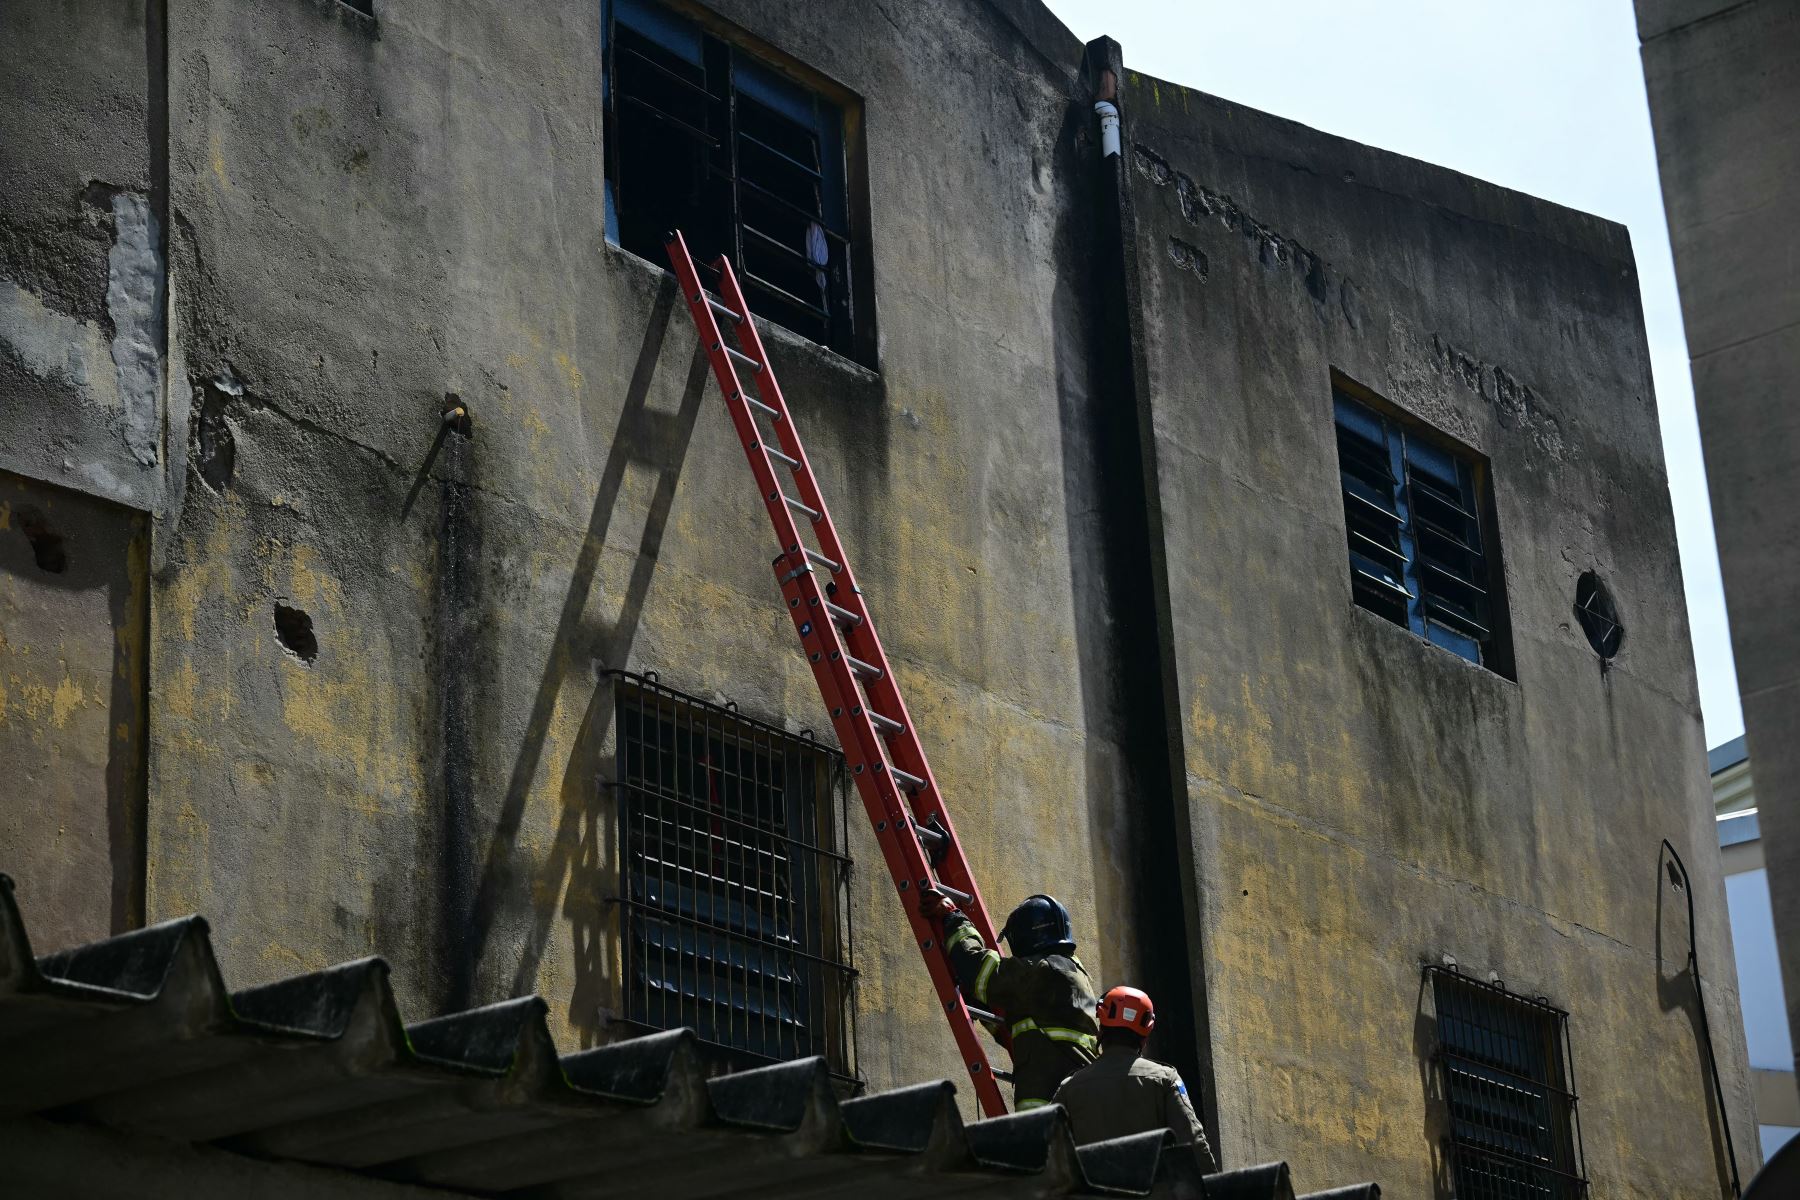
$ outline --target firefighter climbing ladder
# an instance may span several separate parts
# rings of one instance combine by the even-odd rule
[[[906,913],[984,1112],[991,1117],[1006,1112],[999,1088],[932,921],[919,913],[919,889],[933,886],[953,897],[989,946],[997,946],[994,928],[968,865],[857,583],[728,258],[717,260],[720,300],[707,293],[681,233],[668,236],[667,251],[782,549],[774,561],[775,573]],[[745,390],[744,376],[754,381],[755,396]],[[726,341],[725,326],[735,334],[736,348]]]

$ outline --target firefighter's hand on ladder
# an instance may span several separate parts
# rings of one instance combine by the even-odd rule
[[[921,915],[934,920],[940,920],[961,913],[957,903],[948,895],[936,887],[920,889],[918,906]]]

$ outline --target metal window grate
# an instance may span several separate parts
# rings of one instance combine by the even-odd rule
[[[1456,1200],[1577,1200],[1587,1194],[1566,1013],[1544,1001],[1511,993],[1501,984],[1483,982],[1431,964],[1425,969],[1432,980],[1438,1032],[1437,1064],[1450,1124],[1450,1155]]]
[[[848,793],[842,755],[813,741],[665,687],[654,676],[614,672],[617,728],[616,757],[626,1020],[651,1028],[691,1027],[702,1040],[763,1061],[823,1055],[837,1075],[854,1080],[850,909],[847,892],[851,863],[840,844]]]
[[[1451,450],[1415,423],[1379,410],[1334,387],[1334,413],[1353,595],[1356,603],[1468,659],[1506,674],[1504,646],[1495,632],[1501,607],[1495,600],[1500,576],[1490,553],[1482,516],[1481,470],[1475,458]]]
[[[722,253],[730,254],[756,313],[841,352],[852,353],[855,343],[843,115],[836,106],[686,17],[651,0],[610,0],[607,22],[607,176],[608,236],[625,248],[660,263],[665,232],[682,228],[698,264],[705,266]]]

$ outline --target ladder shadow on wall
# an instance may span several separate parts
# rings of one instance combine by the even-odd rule
[[[506,994],[513,997],[534,992],[541,962],[558,908],[570,920],[575,970],[568,1016],[586,1047],[599,1042],[606,962],[607,882],[612,875],[600,778],[601,754],[613,717],[613,690],[601,672],[626,665],[636,634],[696,422],[706,394],[709,362],[697,343],[677,412],[650,409],[648,399],[678,293],[673,276],[665,276],[655,301],[607,455],[536,696],[479,877],[471,912],[469,956],[478,966],[488,961],[489,942],[497,926],[507,931],[500,952],[519,946]],[[517,839],[560,699],[570,686],[589,688],[584,714],[556,793],[559,805],[556,834],[549,852],[537,863]],[[590,611],[607,533],[618,508],[627,468],[634,465],[656,475],[628,582],[609,621]],[[493,979],[504,963],[481,977]],[[524,924],[523,939],[509,936]]]
[[[1684,891],[1692,884],[1685,879],[1685,867],[1678,877],[1675,864],[1659,845],[1656,869],[1656,920],[1655,959],[1656,991],[1659,1009],[1663,1014],[1678,1010],[1687,1021],[1693,1038],[1698,1085],[1702,1089],[1714,1161],[1723,1196],[1731,1194],[1727,1185],[1733,1168],[1724,1130],[1725,1115],[1720,1112],[1713,1089],[1707,1042],[1693,967],[1688,958],[1689,940],[1699,932],[1690,926]]]
[[[1439,1039],[1435,1004],[1431,1003],[1430,973],[1420,969],[1413,1028],[1413,1056],[1419,1072],[1424,1104],[1425,1121],[1422,1132],[1430,1149],[1433,1196],[1438,1200],[1454,1200],[1455,1188],[1450,1148],[1451,1138],[1451,1116],[1441,1071]]]

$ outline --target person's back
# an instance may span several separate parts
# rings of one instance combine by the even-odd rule
[[[1053,1100],[1064,1107],[1077,1143],[1086,1144],[1166,1128],[1178,1144],[1192,1145],[1203,1169],[1210,1170],[1214,1164],[1206,1134],[1193,1109],[1180,1074],[1173,1068],[1143,1056],[1144,1044],[1155,1018],[1149,998],[1133,988],[1112,988],[1099,1004],[1102,1053],[1093,1063],[1075,1072],[1058,1087]]]
[[[1062,1079],[1096,1059],[1098,1048],[1095,989],[1076,955],[1072,929],[1066,910],[1050,896],[1033,895],[1013,911],[1001,935],[1014,951],[1005,957],[988,947],[973,926],[941,892],[921,893],[921,912],[941,920],[945,950],[965,998],[973,1005],[1003,1013],[1010,1033],[1015,1110],[1022,1111],[1051,1103],[1051,1096]]]
[[[1098,1049],[1097,1028],[1094,1018],[1094,989],[1084,968],[1074,954],[1046,954],[1001,957],[993,973],[975,992],[975,1002],[991,1004],[1006,1014],[1011,1037],[1016,1111],[1047,1104],[1058,1084],[1075,1071],[1093,1062]]]

